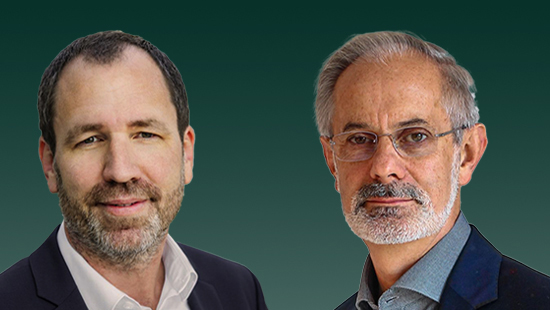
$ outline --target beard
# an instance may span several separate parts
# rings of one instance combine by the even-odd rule
[[[442,229],[449,217],[459,190],[458,173],[460,154],[455,152],[451,174],[449,198],[445,207],[441,212],[436,212],[433,204],[427,192],[411,184],[395,182],[387,184],[374,183],[365,185],[357,191],[351,202],[353,210],[345,214],[345,218],[352,231],[361,239],[376,244],[399,244],[413,241],[436,234]],[[416,208],[398,206],[394,207],[374,207],[368,211],[364,206],[370,197],[391,197],[413,199],[416,203]]]
[[[150,262],[168,233],[169,226],[179,211],[184,192],[184,173],[182,164],[180,183],[172,192],[164,193],[157,187],[149,182],[142,180],[132,181],[125,183],[106,182],[97,184],[82,198],[75,197],[64,187],[58,165],[54,166],[57,178],[59,202],[71,245],[80,253],[85,253],[90,256],[109,266],[124,270],[129,270]],[[102,202],[126,196],[137,197],[146,199],[146,209],[136,215],[128,216],[115,216],[105,211]]]

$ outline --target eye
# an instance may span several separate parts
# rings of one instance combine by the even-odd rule
[[[146,139],[150,139],[156,137],[157,137],[157,135],[149,132],[139,132],[137,136],[139,138]]]
[[[405,137],[408,142],[414,142],[416,143],[424,141],[427,137],[427,135],[421,132],[417,132],[409,134]]]
[[[99,140],[97,136],[91,136],[82,141],[77,144],[77,146],[82,145],[90,145],[99,142]]]
[[[429,131],[423,128],[409,128],[409,129],[402,130],[404,131],[398,136],[400,142],[406,144],[417,144],[425,142],[432,136]]]
[[[346,141],[355,145],[374,144],[375,144],[375,138],[373,135],[366,133],[356,133],[349,135]]]

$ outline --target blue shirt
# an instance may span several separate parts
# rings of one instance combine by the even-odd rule
[[[461,211],[455,224],[451,230],[392,286],[381,295],[376,303],[373,292],[377,292],[379,285],[372,262],[369,255],[365,263],[356,302],[356,309],[368,309],[367,305],[374,310],[405,309],[437,309],[447,279],[469,237],[471,229],[465,217]]]

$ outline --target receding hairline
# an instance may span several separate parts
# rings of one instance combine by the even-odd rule
[[[71,84],[73,80],[67,79],[67,75],[76,74],[90,68],[97,67],[109,67],[126,62],[129,62],[130,67],[134,63],[145,61],[151,68],[155,68],[156,75],[160,79],[164,89],[172,102],[170,90],[167,79],[159,66],[152,56],[140,47],[128,43],[118,52],[116,57],[112,57],[109,62],[98,61],[88,56],[81,54],[75,57],[65,64],[59,75],[54,92],[54,105],[57,105],[59,101],[59,93],[64,84]],[[57,110],[54,106],[54,119],[56,118]]]
[[[130,61],[138,55],[143,56],[157,69],[161,76],[164,76],[162,70],[150,54],[146,51],[139,47],[129,43],[126,43],[114,56],[109,58],[110,61],[98,60],[83,52],[75,57],[65,64],[58,77],[58,84],[67,73],[66,72],[76,69],[75,66],[80,66],[82,70],[87,66],[94,66],[109,67],[126,61]]]
[[[102,67],[109,67],[126,62],[130,61],[129,66],[132,66],[132,62],[136,63],[139,62],[136,66],[144,64],[156,72],[155,74],[163,88],[162,88],[169,100],[173,106],[173,102],[168,84],[169,83],[156,62],[145,50],[131,44],[126,44],[125,48],[121,50],[117,57],[113,57],[108,63],[94,61],[88,58],[83,55],[79,55],[67,63],[61,71],[54,92],[54,110],[53,119],[54,127],[58,119],[59,105],[61,101],[60,95],[65,88],[80,87],[81,79],[75,77],[80,77],[83,71],[93,68]],[[66,97],[64,101],[68,101]]]
[[[404,53],[402,54],[396,54],[386,58],[383,62],[379,61],[359,58],[343,70],[336,81],[332,92],[333,112],[330,125],[333,134],[354,129],[371,129],[368,123],[352,121],[342,125],[344,129],[338,128],[334,128],[334,120],[338,106],[342,106],[341,96],[349,92],[350,88],[367,89],[369,83],[375,83],[380,82],[380,87],[384,88],[393,83],[399,88],[394,91],[399,92],[402,86],[406,88],[405,92],[412,90],[424,90],[433,93],[435,101],[430,100],[436,107],[445,110],[443,103],[444,97],[444,75],[438,64],[422,54],[418,53]],[[420,118],[414,118],[410,119],[405,119],[395,123],[397,128],[420,124],[427,124],[426,121]],[[446,120],[451,123],[450,116],[445,112]],[[403,102],[399,105],[405,105],[409,103]],[[352,70],[356,74],[350,75]]]
[[[430,68],[437,72],[439,80],[443,83],[444,75],[442,65],[438,63],[424,54],[414,50],[389,55],[383,58],[370,57],[363,55],[359,57],[351,63],[343,70],[340,73],[333,86],[333,96],[335,90],[343,75],[353,67],[362,66],[372,66],[375,68],[391,67],[395,63],[410,60],[409,62],[419,68]]]
[[[395,63],[404,60],[410,60],[410,63],[416,65],[418,69],[425,70],[427,69],[436,72],[439,86],[439,102],[444,108],[444,89],[446,85],[445,80],[445,73],[443,67],[446,64],[439,63],[434,59],[422,52],[416,49],[406,49],[408,50],[393,52],[379,57],[367,54],[360,55],[343,70],[339,74],[332,88],[331,96],[332,106],[332,116],[330,122],[330,130],[333,132],[332,124],[337,103],[337,93],[345,90],[338,90],[341,83],[341,77],[353,67],[363,66],[362,71],[366,70],[368,66],[372,66],[375,68],[391,67]]]

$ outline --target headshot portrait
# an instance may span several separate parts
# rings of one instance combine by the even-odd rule
[[[497,6],[493,3],[425,3],[401,1],[352,1],[344,3],[281,1],[270,3],[244,1],[180,2],[168,3],[116,2],[72,3],[62,1],[54,3],[7,2],[0,12],[2,28],[0,114],[0,130],[3,134],[0,156],[2,211],[0,217],[0,274],[33,255],[53,233],[68,230],[64,212],[71,218],[73,231],[89,231],[81,211],[87,214],[89,204],[110,202],[112,211],[130,210],[137,200],[102,199],[124,189],[104,187],[138,177],[133,198],[150,197],[143,214],[151,215],[131,223],[131,227],[169,227],[164,239],[171,237],[192,265],[198,279],[187,299],[190,310],[207,272],[197,265],[194,254],[204,252],[234,263],[220,263],[220,270],[206,269],[214,273],[235,271],[212,286],[224,310],[225,294],[240,290],[243,299],[259,299],[260,289],[268,309],[334,309],[359,291],[365,263],[371,251],[348,225],[343,208],[361,187],[373,182],[364,167],[381,155],[402,157],[392,144],[398,128],[423,127],[438,136],[436,148],[423,157],[411,157],[421,163],[405,169],[415,176],[406,181],[427,193],[437,213],[448,203],[451,169],[454,159],[451,151],[458,134],[467,137],[477,126],[444,133],[466,124],[444,122],[387,128],[373,122],[373,110],[353,120],[373,127],[348,129],[376,134],[380,142],[371,158],[355,162],[334,162],[340,177],[340,193],[335,190],[335,178],[328,168],[320,138],[328,134],[318,131],[315,110],[318,77],[329,56],[357,35],[385,31],[407,33],[443,48],[473,78],[479,118],[476,122],[484,125],[488,143],[466,186],[460,186],[460,210],[465,218],[499,253],[543,274],[550,275],[550,235],[547,223],[550,212],[545,194],[550,167],[545,160],[550,149],[541,137],[548,130],[547,74],[550,70],[550,44],[544,40],[550,28],[544,8],[530,3]],[[49,139],[45,136],[38,105],[42,76],[58,54],[74,40],[105,31],[119,31],[141,37],[165,53],[181,76],[189,109],[188,132],[172,99],[171,87],[153,56],[152,74],[117,77],[107,73],[124,73],[122,63],[145,64],[125,51],[104,63],[76,57],[61,70],[53,102],[72,91],[65,110],[54,110]],[[154,146],[160,133],[141,129],[130,139],[129,132],[114,127],[145,108],[137,105],[154,91],[168,90],[170,123],[170,144],[150,152],[130,146]],[[137,234],[115,235],[102,228],[118,226],[117,215],[92,210],[100,236],[116,236],[134,247],[141,238]],[[78,122],[95,123],[90,118],[113,121],[97,133],[75,140],[77,147],[67,148],[70,128]],[[34,292],[15,288],[37,282],[35,276],[7,282],[2,294],[13,298]],[[132,101],[101,98],[99,84],[136,86],[119,95]],[[80,112],[82,119],[73,119],[73,109],[91,104],[91,100],[102,108]],[[75,295],[87,299],[70,271],[63,274],[74,281]],[[51,281],[44,285],[56,294],[67,291]],[[148,111],[159,119],[168,112],[159,108]],[[65,301],[46,296],[53,308]],[[80,84],[65,85],[70,72]],[[181,204],[177,206],[179,187],[183,188]],[[151,121],[133,124],[153,126]],[[108,142],[117,148],[102,148]],[[394,139],[400,152],[403,144]],[[424,157],[440,159],[423,162]],[[231,287],[218,289],[224,282]],[[166,92],[155,97],[166,99]]]
[[[318,78],[316,104],[316,119],[326,163],[335,180],[334,187],[341,197],[341,205],[347,224],[369,249],[358,291],[336,309],[546,309],[550,300],[550,278],[498,252],[466,218],[461,209],[461,189],[469,183],[488,143],[486,126],[479,122],[479,111],[475,99],[476,88],[472,76],[443,48],[407,33],[386,31],[356,35],[333,53],[324,63]]]
[[[42,134],[39,140],[39,155],[49,191],[58,195],[63,221],[35,252],[0,274],[0,301],[3,309],[50,309],[54,307],[72,309],[262,309],[267,309],[261,288],[255,276],[246,268],[208,253],[176,243],[168,233],[169,226],[180,209],[185,187],[193,178],[195,133],[189,122],[189,111],[186,91],[179,71],[166,55],[143,38],[119,31],[105,31],[77,39],[61,51],[44,71],[38,93],[39,124]]]

